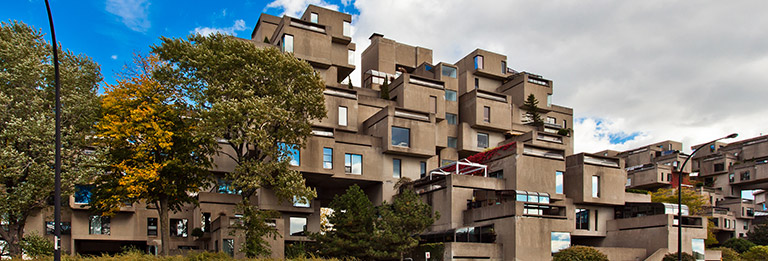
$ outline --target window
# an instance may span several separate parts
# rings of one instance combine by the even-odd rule
[[[207,212],[203,212],[202,215],[201,227],[204,233],[205,232],[211,232],[211,213]]]
[[[187,237],[187,226],[188,220],[186,219],[170,219],[169,225],[171,238],[172,237]]]
[[[479,89],[479,78],[474,78],[474,85],[475,89]]]
[[[447,90],[446,88],[445,93],[445,100],[448,101],[457,101],[457,92],[453,90]]]
[[[445,76],[453,78],[456,78],[457,76],[457,69],[453,67],[447,66],[442,66],[442,75]]]
[[[420,163],[420,177],[424,177],[426,176],[427,168],[426,162],[422,161]]]
[[[223,252],[231,256],[232,257],[234,257],[234,239],[222,239],[222,246]]]
[[[110,217],[94,215],[92,215],[89,219],[89,234],[93,234],[110,235]]]
[[[552,124],[556,124],[556,118],[552,117],[547,117],[546,122],[547,123]]]
[[[556,171],[556,193],[559,194],[563,194],[564,175],[565,174],[561,171]]]
[[[625,187],[627,187],[631,186],[632,182],[632,179],[631,178],[627,178],[627,183],[626,181]]]
[[[729,183],[733,183],[735,180],[735,173],[730,173],[728,177],[729,181]]]
[[[396,178],[400,178],[401,176],[401,164],[402,164],[400,159],[393,159],[393,177]]]
[[[333,161],[333,149],[331,148],[323,148],[323,168],[328,169],[332,169]]]
[[[345,153],[345,173],[350,174],[355,174],[359,175],[362,174],[362,155],[356,154],[351,154],[347,153],[346,155]]]
[[[350,22],[346,21],[343,21],[343,36],[350,37],[351,37],[351,26]]]
[[[490,111],[490,107],[486,106],[484,106],[483,109],[483,121],[487,123],[490,123],[490,116],[491,118]]]
[[[293,236],[305,236],[306,232],[307,219],[304,217],[291,217],[289,218],[290,226],[290,235]]]
[[[484,56],[478,55],[474,57],[474,68],[477,69],[481,69],[485,68],[483,66],[484,60],[483,62],[483,57]]]
[[[60,230],[62,235],[66,235],[71,234],[71,222],[60,222]],[[46,234],[47,234],[51,235],[55,233],[54,221],[47,221],[45,222],[46,230]]]
[[[748,230],[749,225],[749,221],[745,221],[743,227],[744,230]]]
[[[348,64],[354,64],[355,62],[355,51],[350,49],[348,51]]]
[[[318,23],[318,14],[316,13],[311,13],[310,16],[310,22],[314,23]]]
[[[338,116],[339,122],[337,123],[341,126],[347,126],[348,122],[347,121],[347,107],[341,106],[340,106],[338,110]]]
[[[501,61],[501,74],[506,74],[507,69],[505,68],[507,68],[507,64],[506,61]]]
[[[282,157],[284,157],[284,160],[288,160],[290,165],[293,166],[299,166],[300,164],[300,152],[297,145],[279,142],[278,144]]]
[[[240,191],[235,189],[235,188],[230,181],[223,179],[218,179],[217,183],[216,192],[222,194],[240,194]]]
[[[673,173],[668,173],[667,176],[667,182],[671,182],[672,174]]]
[[[567,120],[563,119],[562,123],[563,121],[563,126],[561,127],[566,128],[567,128]]]
[[[599,190],[600,186],[599,183],[600,179],[599,176],[592,176],[592,197],[596,197],[595,198],[599,197]]]
[[[80,204],[86,204],[90,203],[91,195],[92,195],[91,191],[93,187],[92,185],[76,185],[75,188],[75,203]]]
[[[494,178],[503,179],[503,170],[497,170],[499,171],[495,171],[488,174],[488,177]]]
[[[398,127],[393,126],[392,128],[391,126],[392,133],[392,137],[391,144],[396,146],[409,147],[410,141],[410,129],[406,128]]]
[[[455,114],[450,113],[446,113],[446,119],[448,124],[451,125],[457,125],[457,115]]]
[[[714,164],[714,171],[718,172],[723,171],[724,171],[725,167],[724,169],[724,163],[716,163],[718,164]]]
[[[437,97],[435,96],[430,96],[430,108],[432,113],[437,113]]]
[[[754,217],[754,208],[748,207],[746,209],[746,215],[750,217]]]
[[[451,136],[447,137],[447,147],[453,148],[457,148],[457,138],[455,137],[449,137]]]
[[[746,171],[741,173],[741,178],[742,182],[744,180],[749,180],[750,178],[750,171]]]
[[[570,233],[566,232],[551,232],[551,253],[555,253],[563,249],[570,247]]]
[[[283,36],[282,45],[282,51],[285,52],[294,52],[294,47],[293,36],[291,35],[286,34]]]
[[[549,94],[547,96],[547,107],[551,107],[552,101],[552,96],[553,95]]]
[[[477,136],[477,147],[482,148],[488,148],[489,144],[489,138],[487,133],[478,133]]]
[[[703,239],[692,239],[692,250],[694,259],[698,261],[701,260],[705,260],[705,240]]]
[[[516,201],[526,202],[528,199],[527,193],[524,191],[516,191]]]
[[[589,210],[587,209],[577,208],[576,211],[576,229],[587,230],[589,230]]]
[[[157,236],[158,234],[158,218],[147,218],[147,235],[150,236]]]
[[[293,199],[293,206],[296,207],[309,208],[310,206],[310,200],[309,200],[306,198],[305,198],[294,196]]]
[[[594,230],[597,231],[598,231],[598,225],[599,221],[598,216],[598,211],[596,208],[594,211],[594,224],[595,222]]]
[[[537,192],[528,192],[527,202],[538,203],[539,203],[539,196]]]

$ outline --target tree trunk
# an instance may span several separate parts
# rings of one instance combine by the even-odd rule
[[[24,223],[18,224],[20,223],[8,224],[8,232],[0,228],[0,235],[5,242],[6,240],[6,249],[8,250],[8,254],[12,257],[22,257],[21,239],[23,238],[23,229]]]
[[[171,230],[169,218],[168,201],[165,197],[158,200],[157,209],[159,216],[158,228],[161,236],[161,255],[166,256],[170,255],[170,230]]]

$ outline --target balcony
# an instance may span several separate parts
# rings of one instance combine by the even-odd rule
[[[742,189],[762,189],[767,182],[768,184],[768,160],[757,160],[749,162],[735,165],[732,166],[732,171],[729,175],[729,180],[730,184],[740,187]]]
[[[405,155],[417,157],[431,157],[434,153],[436,147],[435,134],[435,118],[434,114],[430,114],[387,106],[372,116],[363,123],[366,134],[382,139],[384,153]]]
[[[512,108],[508,101],[507,95],[493,93],[475,89],[460,96],[460,120],[469,124],[472,128],[502,132],[511,130],[511,120]]]
[[[443,119],[445,115],[445,90],[443,82],[407,73],[401,73],[400,76],[390,83],[388,93],[391,100],[397,101],[397,107],[424,113],[432,113],[439,119]]]
[[[512,198],[503,198],[499,199],[470,202],[467,203],[467,210],[464,211],[464,224],[478,222],[511,216],[518,216],[535,217],[555,219],[567,219],[566,213],[566,206],[561,203],[541,203],[535,202],[517,201]]]
[[[612,205],[623,205],[625,202],[625,186],[627,182],[627,175],[620,166],[623,166],[623,160],[615,157],[608,157],[595,154],[580,153],[566,157],[566,168],[564,186],[565,193],[569,198],[573,198],[575,204],[586,203]]]
[[[652,163],[648,164],[627,168],[627,177],[631,180],[629,187],[639,189],[653,189],[668,186],[672,180],[673,167],[668,165],[660,165]]]

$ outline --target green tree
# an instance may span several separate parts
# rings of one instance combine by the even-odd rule
[[[662,261],[678,261],[678,254],[677,252],[675,253],[671,253],[667,254],[663,257]],[[696,261],[696,260],[690,253],[684,252],[682,254],[682,261]]]
[[[30,233],[32,234],[25,235],[22,241],[22,248],[24,253],[29,256],[35,259],[40,259],[44,257],[49,256],[53,253],[54,249],[54,245],[52,241],[45,238],[41,236],[34,232]]]
[[[719,247],[711,249],[714,250],[720,250],[721,252],[721,256],[723,261],[741,261],[742,259],[738,252],[730,248],[722,247]]]
[[[760,224],[755,226],[747,232],[747,239],[752,242],[758,245],[768,245],[768,224]]]
[[[731,238],[723,242],[722,246],[728,248],[730,248],[740,253],[743,253],[756,245],[748,240],[741,238]]]
[[[389,92],[389,85],[388,78],[390,77],[385,77],[383,85],[381,85],[380,90],[380,95],[381,99],[389,100],[390,99]]]
[[[708,220],[707,223],[707,237],[705,240],[705,245],[708,246],[719,244],[719,242],[716,237],[714,231],[716,227],[714,223],[710,220]]]
[[[608,261],[607,256],[598,250],[594,248],[586,246],[571,246],[571,247],[561,250],[553,255],[553,261]]]
[[[374,246],[380,242],[374,242],[374,209],[373,205],[361,188],[355,184],[348,188],[345,194],[335,196],[329,207],[334,211],[327,217],[331,227],[324,228],[325,233],[310,233],[310,238],[316,241],[316,246],[320,255],[328,257],[352,257],[364,260],[369,260],[374,258]]]
[[[0,22],[0,100],[0,220],[3,224],[0,234],[0,238],[8,243],[6,247],[10,255],[17,256],[22,254],[21,242],[25,225],[28,217],[47,206],[47,200],[54,191],[54,170],[52,166],[54,161],[54,67],[52,63],[52,48],[39,30],[20,22]],[[92,134],[92,126],[98,117],[99,109],[98,84],[101,80],[99,65],[86,56],[73,54],[58,47],[60,62],[61,100],[62,108],[62,191],[64,195],[72,192],[73,185],[93,175],[96,158],[91,154],[86,154],[87,137]]]
[[[280,143],[293,144],[287,146],[297,149],[303,146],[307,136],[311,134],[311,121],[325,118],[324,82],[307,62],[297,60],[292,54],[281,53],[277,48],[258,48],[250,42],[219,34],[208,36],[192,35],[185,39],[161,38],[161,44],[152,47],[152,51],[168,64],[158,74],[161,82],[185,89],[201,114],[202,130],[210,136],[219,138],[220,155],[237,165],[232,173],[227,173],[227,177],[242,194],[241,210],[248,208],[248,199],[263,188],[269,188],[281,200],[290,200],[294,197],[306,202],[316,196],[316,192],[306,186],[302,175],[289,167],[289,159],[286,153],[282,153]],[[246,246],[251,246],[261,241],[255,238],[265,236],[275,229],[262,220],[247,218],[243,222],[255,222],[244,226],[256,229],[246,235]],[[257,211],[245,211],[254,215]],[[248,252],[250,257],[257,253]]]
[[[536,98],[533,94],[530,94],[527,98],[523,105],[523,109],[527,111],[526,114],[532,122],[533,126],[542,126],[544,122],[543,121],[540,114],[540,110],[538,106],[539,101]]]
[[[692,215],[696,215],[702,212],[704,206],[708,204],[708,199],[704,196],[698,193],[692,188],[683,188],[682,193],[682,204],[688,206],[689,211]],[[652,202],[667,203],[678,204],[678,193],[676,189],[672,188],[667,189],[660,189],[655,192],[651,192],[651,198]]]
[[[187,203],[197,203],[195,198],[190,195],[211,184],[212,178],[208,169],[210,165],[209,155],[214,152],[211,137],[199,132],[197,116],[187,103],[182,89],[158,83],[151,75],[162,65],[156,56],[144,57],[136,54],[133,65],[127,65],[116,85],[107,85],[102,101],[103,118],[97,123],[98,135],[98,145],[106,150],[105,159],[108,165],[105,174],[97,176],[90,205],[98,214],[111,215],[124,204],[142,201],[155,205],[159,216],[162,245],[161,254],[168,255],[170,242],[169,213],[179,211]]]
[[[396,189],[401,186],[399,194],[395,195],[392,204],[385,202],[378,208],[378,214],[379,218],[376,223],[376,230],[374,233],[374,241],[378,243],[374,247],[376,257],[385,259],[398,258],[402,260],[404,255],[419,245],[419,234],[431,226],[439,217],[439,213],[433,212],[432,207],[422,202],[416,192],[409,186],[410,180],[406,178],[402,178],[396,187]]]
[[[768,260],[768,246],[754,246],[747,251],[742,254],[742,256],[743,260],[754,261],[763,261]]]

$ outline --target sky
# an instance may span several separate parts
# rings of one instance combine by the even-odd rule
[[[575,152],[594,152],[606,149],[625,150],[664,140],[678,140],[688,147],[737,132],[740,140],[768,133],[768,107],[764,106],[768,93],[768,17],[763,12],[768,9],[768,1],[614,1],[596,0],[574,1],[517,1],[399,0],[389,1],[369,0],[180,1],[134,0],[74,1],[50,0],[58,39],[65,49],[90,56],[101,66],[106,84],[115,84],[115,75],[135,52],[147,53],[160,37],[184,37],[191,33],[221,32],[244,38],[249,37],[261,13],[299,17],[309,3],[353,14],[353,40],[357,45],[356,63],[369,43],[368,38],[374,31],[399,42],[433,49],[433,62],[453,63],[477,48],[506,55],[508,66],[518,71],[529,71],[554,81],[553,103],[574,108]],[[37,27],[47,34],[49,30],[44,0],[18,0],[5,3],[0,12],[0,21],[18,20]],[[360,70],[353,72],[353,82],[359,86]]]

